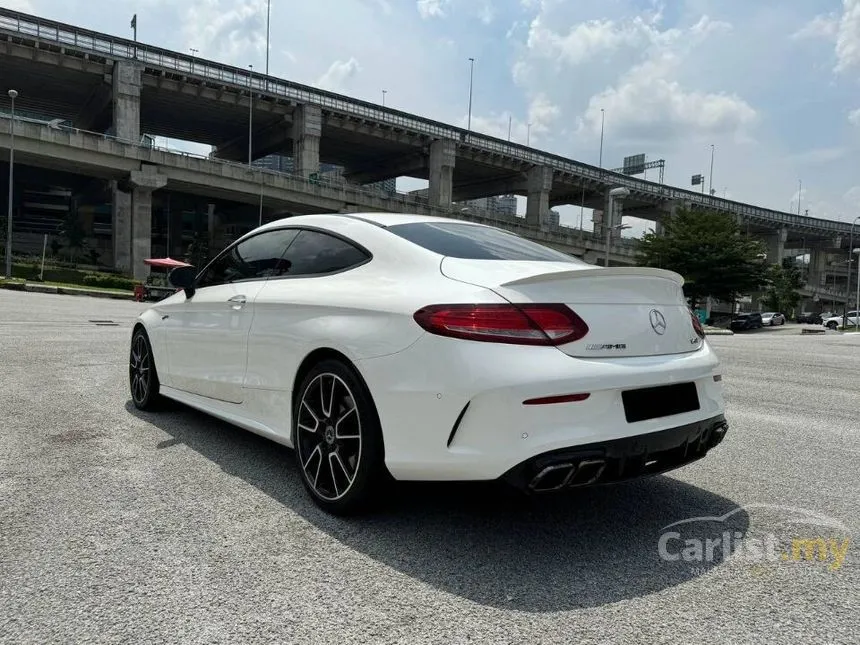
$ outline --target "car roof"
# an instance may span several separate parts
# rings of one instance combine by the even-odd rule
[[[323,225],[333,220],[330,218],[345,218],[364,221],[379,226],[386,227],[400,224],[417,223],[429,223],[440,222],[479,226],[483,225],[466,221],[443,217],[428,216],[417,214],[391,213],[385,212],[361,212],[357,213],[324,213],[308,215],[298,215],[274,221],[266,224],[264,228],[275,228],[286,225],[311,225],[318,224]]]

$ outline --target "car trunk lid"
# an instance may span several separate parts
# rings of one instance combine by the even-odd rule
[[[563,303],[574,311],[590,328],[584,338],[558,347],[569,356],[585,358],[630,357],[687,353],[698,349],[703,341],[696,332],[682,290],[683,278],[676,273],[660,269],[632,267],[615,267],[605,268],[562,262],[513,262],[486,260],[468,260],[446,257],[441,264],[442,273],[449,278],[488,288],[512,303]]]

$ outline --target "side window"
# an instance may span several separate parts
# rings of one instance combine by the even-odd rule
[[[241,280],[260,279],[286,274],[289,266],[282,258],[285,250],[297,237],[298,233],[297,229],[281,229],[258,234],[231,247],[212,262],[196,282],[199,288],[229,283]]]
[[[330,273],[343,270],[365,262],[369,257],[366,253],[350,243],[329,234],[307,230],[302,230],[289,247],[283,259],[287,262],[288,269],[285,274],[291,276],[321,274]]]

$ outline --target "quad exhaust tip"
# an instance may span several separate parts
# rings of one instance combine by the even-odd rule
[[[597,481],[603,473],[607,463],[602,459],[591,459],[573,463],[567,462],[549,465],[543,468],[529,483],[529,488],[534,492],[553,492],[568,487],[586,486]]]

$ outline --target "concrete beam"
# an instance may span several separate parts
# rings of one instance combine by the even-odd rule
[[[493,196],[511,194],[525,194],[528,190],[528,182],[526,173],[513,173],[487,180],[464,183],[455,183],[453,190],[453,201],[458,202]]]
[[[142,66],[138,63],[129,61],[117,61],[114,65],[112,82],[113,114],[113,132],[116,137],[123,140],[137,143],[140,139],[140,111],[141,77]]]
[[[254,130],[252,134],[253,138],[251,150],[252,159],[258,159],[274,153],[289,152],[291,148],[291,141],[294,137],[293,132],[293,123],[285,117],[284,120],[276,122]],[[213,158],[246,163],[248,159],[248,133],[244,134],[218,146],[212,155]]]
[[[433,142],[430,146],[429,171],[429,183],[428,198],[430,206],[441,206],[448,207],[453,201],[453,173],[456,161],[457,147],[457,142],[450,139],[440,139]]]
[[[74,127],[90,131],[103,131],[107,129],[110,122],[109,110],[113,97],[111,87],[111,76],[105,75],[102,82],[96,85],[93,89],[84,105],[73,119]]]
[[[376,159],[358,167],[347,168],[343,174],[344,178],[351,183],[360,184],[370,184],[402,176],[420,176],[427,173],[429,166],[427,155],[422,152],[411,153],[411,154],[391,156]]]
[[[552,168],[544,166],[535,166],[527,172],[527,197],[526,220],[528,225],[535,226],[542,228],[546,225],[549,213],[549,195],[552,189],[553,177]]]

